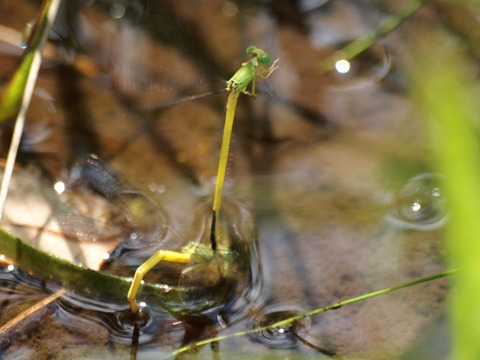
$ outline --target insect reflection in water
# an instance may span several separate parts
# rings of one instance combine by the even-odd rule
[[[214,251],[208,243],[209,237],[207,224],[210,220],[207,215],[202,217],[203,224],[195,241],[186,242],[167,222],[167,217],[158,206],[126,181],[121,175],[110,170],[106,164],[95,156],[89,155],[80,160],[72,171],[74,182],[81,182],[105,198],[123,212],[130,228],[130,233],[113,252],[103,268],[113,267],[114,262],[119,259],[129,268],[143,262],[146,256],[156,251],[149,259],[138,267],[127,298],[133,313],[138,314],[141,310],[136,298],[140,292],[145,274],[160,261],[180,263],[185,265],[177,276],[176,286],[181,304],[185,311],[199,312],[219,304],[234,292],[232,288],[238,278],[245,274],[249,260],[252,229],[247,230],[248,241],[242,243],[238,249],[232,250],[230,241],[238,242],[238,230],[219,232],[221,240]],[[179,242],[186,244],[180,251],[166,250],[165,248],[175,248]],[[246,218],[244,210],[240,215],[235,217],[245,223]]]

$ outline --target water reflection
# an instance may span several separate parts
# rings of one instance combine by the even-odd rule
[[[54,140],[54,136],[57,130],[55,126],[58,121],[58,117],[59,109],[54,96],[50,90],[45,88],[38,88],[34,90],[29,112],[30,110],[34,117],[35,115],[35,121],[30,121],[26,123],[25,131],[22,140],[21,147],[22,151],[29,153],[46,153],[51,152],[55,149]]]
[[[130,235],[124,241],[124,247],[132,250],[144,249],[145,247],[158,246],[165,238],[167,234],[168,224],[166,216],[162,210],[148,198],[138,190],[133,187],[119,174],[111,170],[104,162],[94,155],[87,155],[82,158],[76,163],[71,172],[70,186],[74,189],[77,187],[77,192],[83,186],[89,187],[107,199],[111,204],[120,209],[130,229]]]
[[[350,71],[351,66],[349,61],[344,59],[340,60],[338,60],[335,64],[335,68],[337,71],[337,72],[345,74],[346,73]]]
[[[352,59],[348,59],[346,55],[342,50],[349,42],[340,42],[322,49],[322,59],[318,64],[317,69],[322,76],[322,82],[324,82],[327,90],[343,90],[352,89],[364,86],[370,83],[378,82],[385,78],[391,69],[391,58],[388,49],[384,46],[380,44],[376,44],[370,47]]]
[[[28,301],[42,297],[44,294],[42,287],[42,282],[29,275],[18,270],[14,265],[3,262],[0,262],[0,281],[1,285],[0,292],[0,301],[4,304],[10,301]],[[0,320],[2,317],[0,312],[0,314]]]

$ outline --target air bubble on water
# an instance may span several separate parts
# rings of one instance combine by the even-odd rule
[[[305,318],[293,322],[287,325],[283,325],[275,327],[267,327],[278,322],[298,315],[305,311],[294,306],[283,306],[275,305],[267,308],[260,314],[253,319],[253,323],[251,327],[254,329],[263,329],[251,335],[254,341],[260,342],[272,348],[283,349],[291,349],[297,347],[299,344],[298,337],[304,337],[308,332],[312,323],[309,318]]]
[[[111,6],[110,11],[111,16],[116,19],[120,19],[125,15],[126,9],[124,5],[120,3],[115,3],[115,4]]]
[[[396,193],[394,199],[394,203],[395,209],[393,213],[388,215],[388,219],[397,226],[420,230],[432,230],[444,225],[447,215],[445,200],[441,186],[441,176],[433,173],[425,173],[416,176],[408,180]]]
[[[166,186],[162,184],[157,184],[153,182],[152,182],[148,184],[148,187],[151,192],[161,193],[160,194],[165,192],[166,190]]]

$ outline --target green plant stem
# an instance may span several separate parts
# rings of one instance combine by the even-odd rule
[[[453,275],[459,272],[459,269],[452,269],[424,277],[395,286],[355,297],[334,303],[327,306],[318,308],[314,310],[297,315],[274,323],[267,326],[237,332],[203,340],[183,347],[168,355],[168,357],[173,357],[179,354],[200,346],[234,337],[241,336],[264,331],[270,329],[281,327],[287,327],[292,325],[296,322],[308,317],[310,317],[329,310],[337,309],[343,306],[366,300],[402,289],[441,278]]]
[[[446,229],[446,242],[452,262],[458,265],[462,270],[453,285],[451,305],[454,347],[452,358],[460,360],[480,359],[480,287],[480,224],[478,220],[480,212],[480,169],[479,156],[480,152],[478,104],[478,85],[474,83],[476,75],[464,49],[464,43],[456,43],[454,38],[442,33],[423,34],[412,47],[409,70],[413,85],[413,96],[426,115],[433,156],[439,171],[444,177],[442,192],[446,199],[451,214]]]
[[[368,49],[394,30],[430,0],[412,0],[403,8],[401,10],[385,19],[372,33],[364,37],[355,40],[351,42],[344,47],[325,59],[319,64],[317,69],[320,74],[326,73],[334,68],[337,61],[341,59],[346,60],[350,60]]]
[[[29,39],[27,49],[24,55],[22,62],[2,95],[0,102],[0,123],[16,118],[16,120],[0,190],[0,221],[2,218],[11,176],[15,162],[24,126],[26,114],[28,109],[42,60],[42,51],[50,28],[56,17],[61,0],[45,0],[42,4],[41,10],[35,26]]]

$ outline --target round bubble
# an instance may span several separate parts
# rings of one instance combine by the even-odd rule
[[[398,224],[404,227],[422,230],[428,230],[436,228],[443,225],[447,215],[445,199],[443,194],[441,182],[442,178],[440,175],[432,173],[425,173],[416,176],[408,180],[399,190],[396,194],[394,199],[395,207],[395,212],[392,218]]]
[[[253,320],[252,329],[261,329],[251,336],[253,340],[264,344],[271,348],[282,349],[291,349],[296,347],[300,344],[298,338],[306,336],[311,326],[311,322],[309,318],[305,318],[293,322],[289,324],[275,327],[269,327],[269,326],[278,322],[299,315],[305,311],[295,306],[284,305],[284,306],[275,305],[266,308],[257,316]]]

